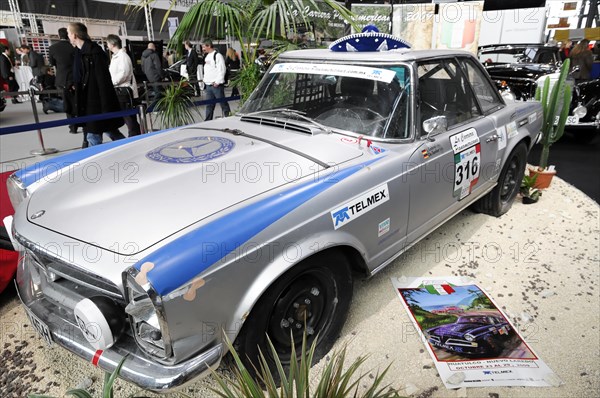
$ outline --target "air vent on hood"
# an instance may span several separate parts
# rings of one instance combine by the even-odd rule
[[[314,134],[315,132],[309,127],[294,123],[290,123],[289,121],[278,119],[264,118],[257,116],[242,116],[240,121],[254,123],[291,130],[307,134]]]

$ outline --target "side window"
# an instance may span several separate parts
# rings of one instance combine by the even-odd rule
[[[469,59],[464,59],[460,61],[462,64],[468,77],[470,83],[478,100],[483,112],[486,113],[502,105],[495,87],[493,88],[479,67],[473,64],[473,61]]]
[[[418,103],[422,128],[422,122],[430,118],[438,116],[445,116],[449,127],[466,122],[480,115],[479,110],[464,75],[453,59],[431,61],[420,63],[417,68],[418,77],[419,103]]]

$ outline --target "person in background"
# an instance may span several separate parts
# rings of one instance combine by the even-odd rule
[[[77,116],[94,115],[120,111],[118,100],[111,78],[108,65],[108,59],[102,48],[91,40],[87,32],[87,28],[84,24],[77,22],[68,24],[68,36],[72,44],[80,50],[74,58],[73,74],[75,83]],[[101,144],[103,140],[102,133],[107,132],[113,141],[124,138],[118,129],[124,124],[123,117],[99,120],[85,123],[84,132],[89,146]]]
[[[560,61],[564,61],[569,57],[571,49],[572,44],[571,40],[566,42],[561,42],[560,45],[559,51]]]
[[[15,77],[14,71],[14,67],[13,62],[10,56],[10,48],[0,44],[0,74],[3,80],[7,83],[9,91],[13,92],[17,92],[19,89],[19,87]],[[22,103],[19,100],[17,95],[13,95],[12,102],[14,104]]]
[[[214,49],[212,41],[208,39],[203,42],[202,48],[205,54],[204,61],[204,82],[206,86],[205,90],[207,99],[220,99],[225,97],[224,92],[225,76],[226,70],[224,58],[219,52]],[[206,106],[206,115],[205,120],[212,120],[214,112],[215,105],[214,103]],[[220,102],[223,115],[225,117],[230,116],[230,109],[228,101]]]
[[[27,45],[22,45],[21,50],[29,59],[29,65],[32,69],[33,76],[36,77],[42,75],[42,68],[45,64],[43,56],[32,49]]]
[[[196,96],[200,95],[198,84],[196,80],[197,75],[197,71],[199,62],[198,57],[193,45],[189,40],[184,41],[184,46],[186,50],[186,68],[190,83],[194,90]]]
[[[143,51],[142,56],[142,70],[146,76],[148,82],[153,83],[157,83],[161,81],[163,77],[162,66],[159,55],[156,52],[156,47],[154,43],[150,42],[147,47],[147,49]],[[161,91],[160,86],[156,84],[152,84],[151,86],[155,96]]]
[[[239,72],[241,65],[240,59],[236,52],[233,48],[229,47],[226,53],[225,63],[226,67],[226,83],[230,85],[231,80],[235,78]],[[231,95],[235,96],[239,95],[239,91],[237,87],[233,85]]]
[[[572,71],[577,65],[579,68],[579,70],[573,72],[572,75],[575,79],[577,84],[584,81],[590,80],[591,76],[592,67],[593,61],[593,55],[589,47],[589,40],[583,39],[577,44],[571,52],[570,56],[571,62],[571,67]]]
[[[56,79],[53,68],[49,66],[43,66],[42,69],[43,73],[35,79],[37,83],[37,87],[40,91],[39,97],[43,105],[43,111],[46,115],[50,109],[55,112],[64,112],[64,102],[61,97],[56,94],[46,94],[45,91],[52,90],[56,90]]]
[[[122,40],[116,35],[110,33],[107,37],[107,47],[113,54],[109,68],[113,86],[117,87],[117,95],[119,99],[119,103],[122,110],[131,109],[133,105],[133,99],[138,98],[137,83],[133,73],[133,65],[130,58],[125,49],[122,48]],[[140,135],[140,126],[135,115],[123,116],[123,118],[128,129],[128,137]]]
[[[168,65],[169,67],[173,65],[176,61],[175,62],[176,57],[175,52],[174,50],[168,50],[168,54],[167,59]]]
[[[56,78],[55,83],[57,88],[62,91],[62,99],[67,118],[73,118],[72,110],[73,108],[73,99],[71,93],[71,89],[73,85],[73,64],[75,51],[75,47],[69,42],[67,29],[63,27],[58,30],[59,42],[52,44],[49,48],[49,63],[56,68]],[[69,125],[69,132],[73,134],[77,133],[77,126],[73,125]]]
[[[595,58],[595,61],[600,61],[600,40],[596,40],[595,44],[592,49],[592,52]]]

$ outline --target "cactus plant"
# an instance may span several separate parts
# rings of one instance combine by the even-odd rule
[[[543,147],[539,164],[539,168],[544,171],[547,167],[550,146],[560,139],[563,135],[571,101],[572,94],[570,85],[566,84],[566,80],[569,70],[570,64],[570,60],[566,59],[561,67],[559,79],[554,85],[549,96],[550,77],[546,77],[543,87],[537,87],[535,95],[535,99],[541,102],[543,109],[543,122],[541,131],[542,135],[541,143]],[[558,115],[558,124],[554,123]]]

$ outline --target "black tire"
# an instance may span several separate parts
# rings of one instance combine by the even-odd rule
[[[308,347],[318,335],[318,341],[313,359],[313,363],[323,357],[332,347],[346,319],[352,296],[353,284],[350,265],[347,259],[342,253],[330,250],[311,257],[296,265],[277,280],[263,295],[256,304],[234,343],[234,347],[248,370],[252,373],[254,368],[259,369],[259,348],[268,362],[273,375],[278,382],[279,377],[271,350],[268,345],[267,334],[273,344],[284,369],[288,370],[291,358],[291,348],[290,331],[293,337],[296,351],[299,354],[306,324]]]
[[[476,211],[498,217],[506,213],[511,207],[520,188],[520,185],[524,175],[526,165],[527,149],[525,143],[521,142],[512,150],[499,176],[498,183],[495,188],[475,203],[474,208]]]

